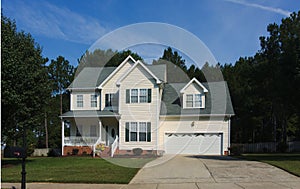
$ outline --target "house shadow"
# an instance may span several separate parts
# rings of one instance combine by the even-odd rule
[[[190,158],[201,159],[214,160],[229,161],[244,161],[243,159],[239,159],[231,156],[222,156],[206,155],[187,155],[184,157]]]

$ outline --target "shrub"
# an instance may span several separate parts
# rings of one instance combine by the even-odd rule
[[[134,155],[138,156],[142,154],[143,150],[140,148],[135,148],[132,150]]]
[[[72,151],[72,155],[78,155],[79,149],[73,148]]]
[[[242,145],[234,145],[236,146],[232,146],[229,148],[230,154],[236,156],[241,155],[242,151]]]
[[[277,147],[277,151],[283,153],[287,151],[288,147],[287,143],[285,142],[281,142],[279,143],[278,143]]]
[[[60,157],[61,155],[61,150],[59,149],[50,149],[47,155],[49,156],[47,157]]]

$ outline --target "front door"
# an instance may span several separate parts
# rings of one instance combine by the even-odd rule
[[[117,128],[114,126],[106,126],[106,145],[109,146],[113,143],[116,137],[117,133]]]

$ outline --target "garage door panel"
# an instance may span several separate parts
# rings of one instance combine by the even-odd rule
[[[167,154],[186,154],[205,155],[221,155],[221,134],[215,133],[217,134],[181,134],[178,133],[174,134],[166,134],[165,139],[165,150]]]

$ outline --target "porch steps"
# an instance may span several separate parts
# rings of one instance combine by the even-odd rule
[[[109,147],[105,147],[104,151],[101,152],[103,153],[99,154],[101,155],[99,156],[105,158],[103,157],[107,158],[105,157],[110,157],[111,153],[111,148]]]

